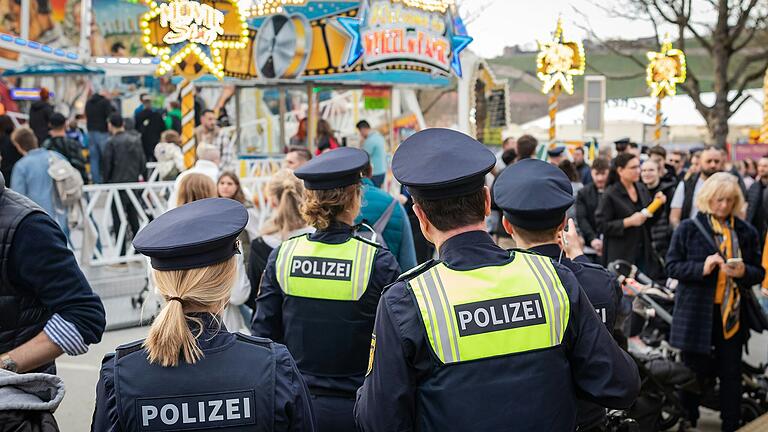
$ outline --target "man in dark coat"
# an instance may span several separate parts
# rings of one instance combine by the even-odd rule
[[[81,144],[77,141],[68,137],[66,133],[66,117],[60,113],[53,113],[50,120],[51,129],[49,138],[42,143],[43,148],[54,151],[64,156],[71,165],[80,172],[84,184],[88,184],[88,177],[85,160],[83,156]]]
[[[45,87],[41,88],[39,93],[40,99],[32,104],[29,113],[29,127],[33,130],[39,143],[43,143],[49,134],[50,120],[55,108],[49,103],[49,92]]]
[[[35,203],[5,186],[4,178],[0,175],[0,265],[0,316],[2,320],[0,327],[0,368],[18,373],[35,372],[55,373],[55,359],[64,353],[78,355],[86,352],[89,345],[100,341],[105,325],[105,312],[101,301],[91,288],[80,269],[59,225]]]
[[[768,155],[760,158],[757,164],[757,179],[750,187],[747,193],[747,204],[748,204],[746,221],[756,228],[758,232],[761,247],[764,245],[766,233],[768,232]]]
[[[143,108],[135,115],[135,128],[141,135],[142,147],[147,161],[155,161],[154,149],[160,140],[160,136],[166,128],[165,122],[160,112],[152,107],[152,98],[145,93],[142,97]]]
[[[585,254],[594,262],[596,262],[597,256],[601,255],[603,247],[602,234],[598,229],[595,215],[603,192],[606,186],[610,165],[609,161],[605,159],[599,158],[592,162],[591,171],[592,184],[586,185],[578,192],[576,202],[576,216],[578,229],[584,239],[585,245]]]
[[[130,183],[139,181],[139,177],[147,178],[146,171],[146,159],[141,144],[140,137],[134,131],[126,132],[123,118],[118,114],[113,114],[109,121],[109,127],[112,137],[107,141],[104,151],[104,157],[102,163],[104,183]],[[130,199],[129,194],[135,195],[135,191],[119,191],[120,200],[133,235],[137,234],[140,227],[137,210]],[[121,219],[115,202],[112,207],[113,227],[116,236],[120,228],[119,223]],[[121,254],[124,254],[127,240],[122,243]]]

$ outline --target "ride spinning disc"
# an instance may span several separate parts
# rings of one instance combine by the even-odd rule
[[[260,75],[266,78],[294,78],[302,73],[308,60],[312,39],[311,27],[305,16],[297,14],[289,17],[283,14],[269,16],[258,31],[255,49],[256,64]]]

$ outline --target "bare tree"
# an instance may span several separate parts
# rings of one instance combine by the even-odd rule
[[[689,66],[687,83],[680,85],[691,97],[697,109],[706,121],[712,142],[721,146],[725,145],[729,131],[728,120],[741,106],[748,99],[744,93],[748,86],[763,76],[768,65],[768,45],[758,42],[765,39],[768,28],[768,6],[764,0],[623,0],[608,7],[604,2],[596,1],[592,3],[612,17],[647,21],[653,29],[657,44],[661,42],[663,28],[672,28],[676,47],[686,51],[686,41],[694,40],[711,61],[713,72],[713,83],[714,101],[706,101],[701,98],[703,92],[699,72]],[[585,17],[586,24],[581,25],[593,39],[614,53],[625,57],[641,68],[645,68],[646,64],[644,59],[622,48],[613,41],[602,40],[592,29]]]

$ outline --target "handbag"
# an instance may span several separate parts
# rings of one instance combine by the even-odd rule
[[[737,283],[741,297],[740,302],[740,318],[746,327],[756,332],[760,333],[768,329],[768,319],[763,312],[762,308],[758,301],[752,288],[750,287],[743,287]],[[691,219],[707,242],[718,254],[722,256],[722,254],[712,238],[711,234],[706,229],[696,217]]]

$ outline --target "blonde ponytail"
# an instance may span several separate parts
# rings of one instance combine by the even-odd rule
[[[196,341],[202,331],[202,322],[198,319],[186,316],[186,312],[210,312],[218,316],[229,300],[231,289],[236,279],[237,272],[236,255],[228,260],[208,267],[185,270],[161,271],[153,270],[153,275],[158,291],[166,298],[166,303],[151,326],[143,345],[147,351],[150,363],[168,367],[178,366],[180,354],[186,363],[193,364],[202,358],[203,354]],[[197,322],[199,331],[194,335],[188,325],[187,320]]]
[[[306,225],[300,214],[300,207],[303,200],[304,187],[302,181],[293,175],[292,171],[288,169],[282,169],[274,174],[267,186],[267,194],[278,202],[277,208],[273,212],[271,218],[266,222],[264,227],[261,232],[264,235],[279,233],[282,239],[286,240],[291,232],[305,227]]]

